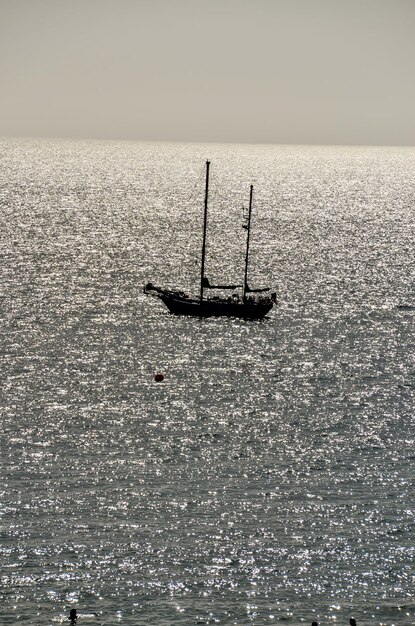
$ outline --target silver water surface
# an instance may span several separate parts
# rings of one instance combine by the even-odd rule
[[[410,149],[338,148],[6,140],[0,143],[1,277],[2,544],[0,623],[65,623],[71,606],[79,609],[79,624],[255,624],[312,622],[347,624],[353,614],[360,624],[413,624],[414,503],[414,262],[415,151]],[[222,319],[200,320],[170,316],[159,302],[144,297],[141,286],[147,281],[197,292],[202,223],[204,159],[213,160],[207,267],[209,279],[241,280],[244,235],[241,225],[241,205],[247,202],[251,181],[255,189],[251,284],[275,284],[281,304],[262,323]],[[153,381],[157,370],[166,375],[163,384]]]

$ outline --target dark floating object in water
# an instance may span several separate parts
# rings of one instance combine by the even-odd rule
[[[249,209],[245,220],[244,227],[247,231],[244,280],[243,285],[229,284],[211,285],[205,272],[207,218],[209,179],[209,170],[210,162],[206,161],[206,178],[204,212],[203,237],[201,260],[200,291],[200,296],[192,298],[181,291],[164,289],[156,286],[150,282],[146,284],[143,290],[146,295],[151,295],[161,299],[170,312],[177,315],[182,315],[204,317],[218,316],[248,319],[262,319],[272,308],[276,300],[276,293],[270,293],[270,288],[253,289],[248,286],[249,249],[252,207],[253,186],[250,187]],[[205,289],[234,290],[242,288],[242,294],[234,293],[228,297],[218,296],[209,298],[205,298]]]
[[[354,618],[350,618],[349,622],[350,626],[356,626],[356,620]]]
[[[396,306],[397,309],[402,310],[415,310],[415,305],[407,304],[400,304]]]
[[[164,375],[161,373],[159,372],[155,374],[154,379],[157,382],[162,382],[164,379]]]
[[[69,615],[68,619],[70,620],[71,624],[76,624],[77,620],[77,610],[75,609],[71,609]]]

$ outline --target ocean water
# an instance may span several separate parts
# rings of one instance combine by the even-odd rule
[[[359,625],[414,625],[414,521],[415,149],[16,140],[0,141],[1,483],[2,518],[0,624],[66,624],[70,608],[78,609],[80,624],[244,625],[320,623],[345,625],[354,616]],[[251,285],[276,287],[279,303],[264,321],[171,317],[160,301],[145,297],[141,288],[148,281],[197,293],[203,213],[204,162],[209,157],[212,167],[206,272],[211,280],[241,280],[243,269],[242,205],[248,203],[250,183],[254,184]],[[162,384],[154,381],[156,371],[165,374]]]

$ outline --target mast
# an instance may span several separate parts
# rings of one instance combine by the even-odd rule
[[[210,161],[206,160],[206,176],[205,191],[204,214],[203,237],[202,251],[201,260],[201,273],[200,296],[200,302],[204,301],[203,300],[204,278],[205,259],[206,245],[207,216],[208,200],[209,176]]]
[[[250,233],[252,207],[253,185],[250,186],[249,210],[248,214],[247,237],[245,265],[244,287],[243,290],[243,302],[246,303],[246,292],[248,288],[247,282],[248,270],[249,253]]]

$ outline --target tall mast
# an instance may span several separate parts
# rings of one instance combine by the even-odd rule
[[[203,299],[204,279],[205,258],[206,244],[207,217],[208,199],[209,175],[210,161],[206,161],[206,176],[205,191],[204,214],[203,237],[202,251],[201,262],[201,273],[200,296],[200,303]]]
[[[249,252],[250,234],[251,218],[252,208],[253,186],[252,184],[250,187],[249,211],[248,214],[247,237],[245,264],[244,286],[243,291],[243,302],[246,303],[246,293],[248,286],[247,284],[248,270]]]

